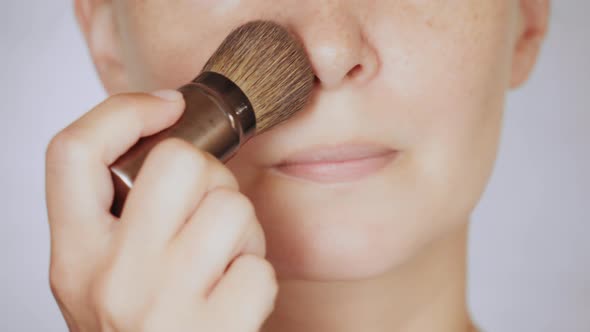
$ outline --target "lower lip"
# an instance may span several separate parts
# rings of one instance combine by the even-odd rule
[[[319,162],[281,165],[274,167],[279,173],[292,177],[319,183],[331,183],[350,182],[359,180],[377,172],[393,161],[397,157],[397,152],[390,152],[385,154],[367,158],[337,161],[323,161]]]

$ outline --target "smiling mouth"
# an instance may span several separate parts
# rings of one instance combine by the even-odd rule
[[[299,152],[289,157],[273,167],[278,173],[291,177],[321,183],[329,183],[350,182],[359,180],[377,172],[396,159],[399,152],[390,148],[378,145],[356,145],[341,145],[337,146],[316,148]]]

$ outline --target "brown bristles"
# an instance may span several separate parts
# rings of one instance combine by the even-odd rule
[[[253,107],[256,117],[256,132],[259,133],[267,130],[287,119],[297,112],[304,108],[311,94],[314,83],[314,76],[311,64],[302,46],[297,39],[284,28],[275,23],[267,21],[253,21],[236,29],[227,37],[205,65],[202,71],[211,71],[224,75],[238,85],[248,98]]]

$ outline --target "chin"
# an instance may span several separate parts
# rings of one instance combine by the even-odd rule
[[[413,249],[411,245],[398,243],[388,243],[382,238],[376,238],[375,233],[369,229],[363,231],[353,227],[346,228],[335,225],[325,225],[319,230],[302,230],[296,234],[282,234],[273,230],[267,232],[268,238],[267,258],[276,269],[278,280],[284,280],[347,281],[369,279],[376,278],[402,265],[412,256]]]
[[[367,179],[353,183],[325,186],[283,177],[270,173],[259,176],[255,184],[243,188],[247,196],[253,201],[267,241],[267,258],[275,268],[279,279],[298,279],[323,281],[372,279],[407,262],[435,232],[430,222],[422,222],[403,212],[417,210],[410,206],[399,206],[404,200],[397,200],[394,187],[388,172]]]

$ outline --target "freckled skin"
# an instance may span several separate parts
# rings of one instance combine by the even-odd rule
[[[193,78],[216,47],[233,28],[249,20],[270,19],[288,26],[302,39],[321,82],[309,107],[288,123],[253,139],[228,165],[238,178],[242,189],[254,203],[267,237],[269,257],[280,276],[323,280],[364,278],[378,275],[407,261],[428,244],[465,225],[483,190],[493,167],[499,137],[505,94],[511,83],[517,26],[518,1],[505,0],[403,1],[383,0],[361,1],[270,1],[257,0],[229,1],[213,4],[209,1],[179,1],[172,5],[166,1],[120,1],[114,1],[121,41],[121,57],[130,89],[148,90],[177,87]],[[277,176],[266,167],[305,147],[348,142],[372,142],[400,150],[400,158],[377,174],[356,183],[326,186],[289,180]]]

